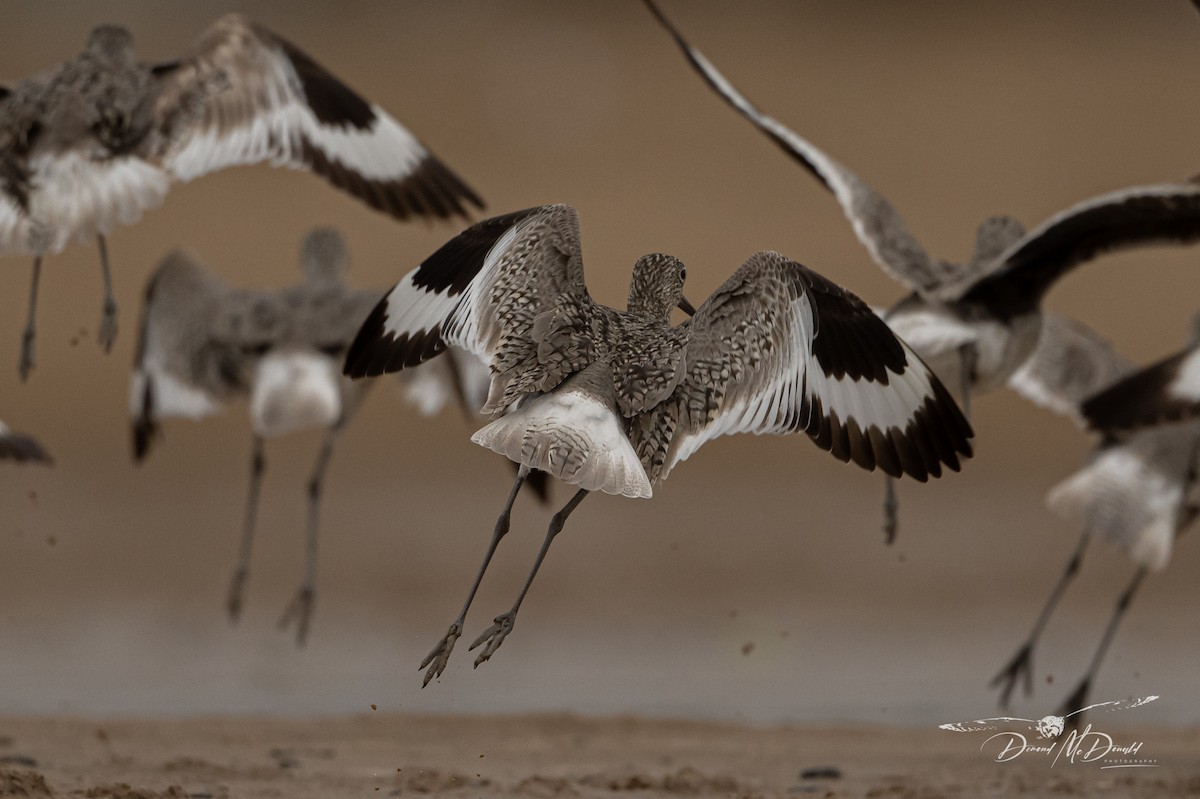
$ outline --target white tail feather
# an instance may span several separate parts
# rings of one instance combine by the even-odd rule
[[[1054,487],[1047,496],[1047,503],[1051,510],[1061,517],[1080,522],[1091,535],[1103,538],[1128,553],[1135,562],[1154,570],[1164,569],[1169,560],[1176,531],[1177,509],[1182,498],[1182,488],[1178,483],[1166,480],[1161,473],[1149,468],[1139,459],[1117,449],[1102,453],[1087,466]]]
[[[542,470],[561,480],[587,490],[636,498],[652,497],[650,481],[617,418],[608,406],[593,396],[581,391],[566,391],[541,396],[487,425],[472,436],[472,441],[503,455],[520,464]]]

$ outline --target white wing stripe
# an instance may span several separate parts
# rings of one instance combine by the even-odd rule
[[[1178,366],[1178,372],[1175,378],[1167,387],[1168,394],[1173,398],[1188,402],[1200,401],[1200,349],[1182,359]]]
[[[425,332],[431,331],[434,326],[443,325],[461,299],[460,297],[439,293],[415,286],[413,280],[416,274],[416,269],[407,275],[387,295],[387,317],[384,324],[385,330],[398,338],[403,335],[413,336]]]
[[[222,132],[212,127],[192,135],[183,146],[166,159],[176,180],[186,181],[221,168],[268,160],[275,166],[286,165],[296,168],[306,167],[302,157],[304,140],[320,151],[331,161],[339,163],[369,180],[387,181],[403,179],[429,154],[411,133],[377,106],[371,106],[377,120],[367,131],[321,125],[308,107],[290,98],[275,98],[270,109],[258,113],[245,125]]]
[[[398,339],[404,336],[411,337],[432,331],[435,326],[440,326],[441,340],[487,358],[488,343],[483,332],[489,327],[486,317],[489,313],[491,287],[511,245],[524,227],[518,224],[506,231],[491,248],[478,272],[461,294],[452,295],[417,285],[416,280],[420,267],[407,274],[386,296],[386,316],[383,330]]]

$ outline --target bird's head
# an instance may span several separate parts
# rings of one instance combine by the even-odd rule
[[[332,228],[316,228],[306,236],[302,245],[301,258],[301,268],[307,282],[314,283],[336,284],[342,280],[348,266],[349,258],[347,247],[341,234]]]
[[[695,309],[683,295],[683,288],[686,277],[686,266],[676,257],[659,253],[652,253],[639,258],[634,267],[627,306],[630,313],[658,320],[667,320],[672,309],[677,307],[689,315],[695,314]]]
[[[134,57],[134,40],[131,32],[122,26],[114,25],[101,25],[92,29],[88,39],[87,48],[89,52],[111,61],[132,61]]]

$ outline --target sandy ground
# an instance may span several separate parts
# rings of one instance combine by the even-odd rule
[[[1001,764],[977,749],[979,736],[943,731],[904,732],[876,727],[759,727],[683,721],[650,721],[630,717],[518,716],[434,717],[374,714],[339,719],[134,721],[2,719],[0,728],[0,797],[88,797],[120,799],[222,799],[229,797],[413,796],[488,797],[712,796],[727,797],[903,797],[1012,796],[1167,797],[1200,795],[1200,733],[1123,728],[1112,736],[1118,741],[1142,741],[1139,768],[1110,767],[1115,760],[1069,762],[1026,753]]]
[[[201,424],[173,420],[146,464],[130,463],[127,396],[143,282],[166,251],[183,245],[234,284],[270,288],[297,280],[296,247],[312,225],[334,225],[348,236],[354,286],[388,286],[458,230],[454,225],[398,225],[304,174],[262,167],[227,171],[175,189],[162,207],[109,239],[122,330],[107,358],[93,343],[101,302],[95,249],[77,245],[47,261],[42,274],[38,371],[23,385],[15,372],[30,272],[23,258],[6,258],[0,271],[0,419],[40,436],[57,459],[54,470],[0,469],[0,735],[10,738],[0,756],[29,757],[58,794],[124,781],[144,790],[221,795],[357,795],[436,788],[463,795],[661,792],[940,796],[1014,793],[1159,796],[1198,788],[1200,688],[1196,534],[1181,539],[1169,568],[1145,581],[1093,690],[1096,701],[1159,694],[1163,698],[1122,718],[1162,763],[1146,773],[988,762],[974,738],[937,731],[937,724],[995,714],[996,695],[986,684],[1026,633],[1080,532],[1044,509],[1045,491],[1079,467],[1092,443],[1069,423],[1000,390],[972,404],[978,452],[962,473],[926,486],[903,482],[900,542],[885,548],[880,531],[881,479],[836,463],[801,438],[722,438],[683,464],[650,502],[589,498],[556,542],[506,644],[476,672],[464,644],[512,603],[552,512],[522,498],[445,678],[422,692],[417,664],[457,612],[510,482],[506,467],[472,444],[459,415],[419,420],[386,384],[374,390],[339,442],[326,481],[313,637],[302,652],[275,623],[296,589],[303,565],[303,487],[321,438],[318,431],[270,442],[245,617],[234,627],[222,615],[249,471],[250,430],[241,405]],[[236,8],[287,36],[408,125],[500,213],[548,201],[580,208],[588,284],[597,300],[621,307],[634,259],[653,250],[681,256],[697,304],[755,250],[778,249],[886,307],[904,294],[865,254],[830,195],[702,87],[639,2],[530,0],[440,2],[208,2],[7,0],[0,32],[0,81],[33,73],[78,51],[94,23],[125,22],[148,61],[178,55],[221,13]],[[889,196],[934,256],[964,260],[981,218],[1004,211],[1032,226],[1070,204],[1119,187],[1180,179],[1198,172],[1200,17],[1188,2],[831,2],[663,3],[665,10],[748,95]],[[1180,346],[1200,295],[1196,249],[1164,247],[1106,257],[1063,279],[1046,304],[1092,324],[1142,362]],[[1058,705],[1085,667],[1131,566],[1122,555],[1097,545],[1045,633],[1032,697],[1018,696],[1012,712],[1037,719]],[[840,781],[799,780],[802,768],[836,765]]]

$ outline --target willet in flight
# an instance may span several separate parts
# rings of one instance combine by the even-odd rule
[[[353,382],[340,375],[340,361],[359,326],[383,295],[383,290],[351,290],[342,281],[348,258],[342,237],[330,229],[316,229],[303,242],[301,260],[304,282],[272,292],[238,290],[225,283],[184,252],[172,252],[160,263],[148,282],[135,370],[131,382],[134,458],[141,462],[159,431],[160,419],[176,416],[198,419],[217,412],[230,400],[247,397],[254,434],[249,490],[238,560],[227,599],[228,614],[236,620],[240,614],[251,555],[260,485],[265,467],[264,439],[304,429],[323,428],[327,431],[307,486],[308,509],[305,576],[298,593],[281,620],[281,627],[297,622],[297,643],[304,644],[315,601],[318,517],[323,478],[337,437],[361,402],[369,383]],[[489,374],[479,359],[460,352],[443,366],[416,370],[404,382],[407,394],[425,413],[434,413],[454,397],[476,412],[485,400]]]
[[[465,204],[483,207],[477,195],[384,110],[359,96],[292,43],[236,14],[224,16],[204,33],[191,53],[178,60],[152,64],[138,62],[129,30],[110,24],[93,29],[83,54],[51,70],[0,89],[0,252],[34,256],[28,321],[24,333],[20,370],[23,380],[34,365],[35,312],[42,256],[62,251],[72,238],[98,241],[105,295],[99,340],[108,351],[116,336],[116,315],[105,238],[115,225],[135,223],[143,211],[161,204],[172,182],[186,181],[229,166],[262,162],[309,170],[375,208],[398,218],[467,216]]]
[[[1073,416],[1104,435],[1085,467],[1050,490],[1046,501],[1054,512],[1083,526],[1081,538],[1025,643],[991,682],[1000,689],[1000,705],[1007,707],[1016,684],[1022,681],[1026,694],[1032,693],[1033,651],[1051,614],[1070,581],[1077,573],[1090,540],[1099,536],[1126,552],[1138,567],[1131,582],[1120,595],[1100,643],[1082,679],[1061,706],[1060,714],[1086,706],[1091,687],[1120,621],[1148,570],[1163,569],[1169,560],[1174,539],[1186,529],[1200,511],[1197,492],[1197,456],[1200,451],[1200,421],[1156,424],[1129,432],[1106,427],[1088,414],[1094,403],[1084,399],[1106,385],[1100,396],[1112,392],[1124,395],[1124,384],[1143,385],[1142,372],[1132,372],[1132,364],[1112,350],[1108,343],[1076,322],[1065,328],[1060,318],[1048,313],[1037,350],[1012,378],[1012,386],[1034,399],[1054,398],[1045,404],[1062,409],[1073,407]]]
[[[1185,182],[1133,187],[1090,198],[1058,213],[1028,233],[1017,220],[1002,215],[984,220],[977,230],[974,254],[962,266],[932,258],[910,232],[903,218],[890,202],[845,167],[747,100],[670,22],[652,0],[644,0],[649,9],[672,36],[693,68],[715,92],[799,163],[836,197],[859,240],[879,266],[911,292],[885,313],[887,322],[959,397],[969,417],[971,394],[1000,387],[1031,353],[1038,342],[1042,299],[1058,279],[1075,267],[1111,250],[1158,243],[1190,243],[1200,240],[1200,184]],[[885,529],[890,543],[896,531],[896,501],[890,481],[885,502]]]
[[[671,309],[693,310],[682,294],[686,268],[677,258],[660,254],[643,255],[635,264],[625,313],[592,302],[585,285],[577,213],[567,205],[550,205],[487,219],[463,231],[401,280],[371,313],[347,354],[345,373],[357,378],[412,367],[454,344],[489,360],[492,378],[485,412],[498,416],[472,439],[522,465],[461,613],[423,663],[426,683],[443,671],[496,545],[508,531],[511,508],[528,470],[536,467],[580,489],[553,518],[532,569],[513,606],[470,645],[483,648],[474,665],[488,660],[512,629],[519,608],[555,536],[590,490],[641,498],[706,441],[725,434],[804,432],[838,459],[925,481],[970,455],[971,429],[948,392],[906,345],[857,297],[798,263],[772,252],[755,253],[683,324],[671,326]]]
[[[52,464],[53,460],[38,440],[29,435],[12,430],[0,420],[0,460],[14,461],[20,463],[26,462]]]

